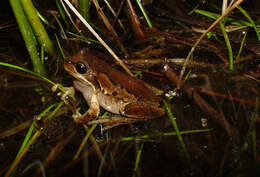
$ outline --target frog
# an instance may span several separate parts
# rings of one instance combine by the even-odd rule
[[[71,76],[75,78],[73,82],[74,87],[77,91],[81,92],[90,108],[82,115],[74,116],[74,121],[77,123],[86,123],[97,118],[100,113],[100,107],[111,113],[132,119],[141,120],[154,119],[163,116],[165,112],[160,106],[162,98],[151,91],[143,80],[129,76],[123,72],[116,69],[103,60],[95,56],[89,49],[83,48],[74,55],[68,58],[64,63],[64,68]]]

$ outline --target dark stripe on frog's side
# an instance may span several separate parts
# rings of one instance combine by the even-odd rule
[[[106,75],[113,84],[122,88],[125,88],[127,92],[136,96],[138,100],[145,101],[153,101],[157,102],[161,101],[161,98],[152,93],[152,91],[145,86],[143,82],[143,81],[140,80],[129,76],[113,68],[108,64],[107,63],[92,56],[93,57],[84,57],[85,61],[90,65],[90,67],[96,75],[97,78],[102,76],[99,76],[103,74]],[[109,87],[109,85],[106,86]]]
[[[121,88],[119,85],[115,85],[110,79],[107,75],[108,74],[100,73],[96,76],[99,83],[101,89],[106,95],[110,95],[118,99],[120,99],[124,101],[131,101],[129,100],[135,101],[137,100],[135,95],[132,94],[128,92],[125,88]]]

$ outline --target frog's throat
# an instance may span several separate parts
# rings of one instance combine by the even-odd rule
[[[96,93],[96,89],[94,85],[84,77],[84,76],[72,73],[71,73],[74,77],[82,82],[87,85],[91,86],[94,92],[95,93]]]
[[[81,75],[78,76],[79,80],[83,81],[83,83],[84,83],[91,86],[95,94],[96,90],[96,89],[94,85],[83,76]]]

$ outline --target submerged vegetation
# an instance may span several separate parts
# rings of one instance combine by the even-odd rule
[[[101,1],[75,0],[38,1],[26,0],[9,0],[2,3],[0,21],[0,79],[0,108],[1,113],[0,120],[0,176],[147,176],[259,176],[259,121],[260,71],[260,7],[256,0],[248,1],[239,0],[205,1],[158,0],[154,1],[108,0]],[[135,118],[127,117],[120,107],[121,115],[108,112],[101,108],[98,118],[77,124],[75,117],[94,107],[87,104],[80,93],[75,94],[67,87],[72,87],[73,81],[69,68],[64,69],[64,63],[71,63],[76,69],[80,66],[70,60],[81,48],[86,48],[98,58],[104,61],[114,68],[128,75],[119,74],[104,66],[100,72],[102,77],[97,76],[97,69],[81,63],[79,73],[87,79],[84,66],[92,71],[91,81],[114,100],[125,99],[120,97],[121,92],[133,95],[130,102],[137,111],[130,110]],[[151,89],[155,98],[161,98],[156,101],[145,102],[133,94],[133,90],[140,90],[144,87]],[[120,77],[128,78],[135,77],[145,82],[142,87],[124,82],[135,82],[130,79],[120,80]],[[153,117],[157,110],[163,112],[161,108],[165,109],[165,114],[157,119]],[[110,87],[120,89],[110,93]]]

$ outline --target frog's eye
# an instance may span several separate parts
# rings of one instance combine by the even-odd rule
[[[88,64],[87,64],[83,62],[78,62],[75,66],[76,69],[78,73],[83,74],[85,74],[88,70]]]

